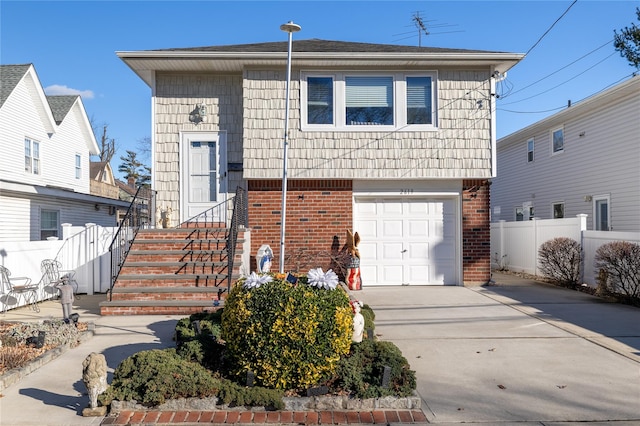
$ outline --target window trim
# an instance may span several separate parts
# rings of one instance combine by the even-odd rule
[[[24,143],[25,173],[32,175],[41,175],[40,147],[40,142],[36,140],[29,137],[24,137]],[[27,155],[27,142],[28,144],[29,155]],[[29,166],[27,169],[27,160],[29,162]]]
[[[79,179],[78,180],[82,178],[82,158],[81,154],[76,153],[75,156],[75,179]]]
[[[434,70],[426,70],[421,72],[387,72],[347,71],[326,72],[300,71],[300,118],[302,131],[337,131],[341,132],[382,131],[438,131],[438,73]],[[393,77],[393,114],[394,125],[344,125],[346,118],[346,77],[361,77]],[[333,82],[333,124],[307,124],[308,113],[307,108],[307,81],[308,77],[331,78]],[[407,86],[406,77],[431,77],[431,104],[432,124],[406,124],[407,118]]]
[[[559,219],[566,218],[565,203],[564,201],[555,201],[551,203],[551,218],[554,219]],[[558,204],[562,206],[562,217],[556,217],[555,212],[555,208]]]
[[[55,235],[50,235],[56,237],[59,239],[61,235],[60,229],[61,217],[61,213],[59,209],[41,208],[40,211],[40,225],[39,223],[40,240],[46,240],[48,237],[43,238],[43,232],[48,231],[55,231]],[[53,228],[43,228],[43,212],[52,212],[56,213],[56,225],[55,229]]]
[[[610,194],[593,195],[592,198],[593,220],[593,230],[600,231],[612,231],[612,216],[611,199]],[[600,215],[597,209],[599,201],[606,201],[607,209],[607,229],[599,229],[601,224]]]
[[[528,139],[527,139],[526,143],[527,149],[527,163],[529,163],[534,162],[535,158],[535,138],[533,137]]]
[[[564,127],[563,126],[556,128],[552,129],[550,133],[550,137],[551,155],[556,155],[561,153],[564,152],[565,140]],[[557,150],[555,149],[554,138],[554,134],[559,131],[563,132],[562,133],[562,144],[561,148]]]

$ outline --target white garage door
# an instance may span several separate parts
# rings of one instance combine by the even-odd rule
[[[363,286],[388,285],[434,285],[457,284],[456,271],[456,203],[454,199],[442,199],[422,198],[418,199],[370,198],[356,198],[354,208],[354,231],[358,232],[361,238],[359,248],[361,259],[361,274]]]

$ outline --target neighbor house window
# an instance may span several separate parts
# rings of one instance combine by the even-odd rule
[[[329,75],[313,75],[309,73],[302,73],[302,87],[301,98],[303,121],[303,130],[325,129],[345,130],[371,130],[370,126],[383,126],[389,129],[435,129],[436,125],[435,105],[436,73],[429,72],[420,74],[396,73],[379,75],[347,73],[337,73]]]
[[[82,167],[81,169],[82,163],[82,159],[80,154],[76,154],[75,157],[75,177],[76,179],[80,179],[82,175]]]
[[[532,138],[527,141],[527,162],[533,162],[534,160],[534,139]]]
[[[564,148],[564,133],[562,128],[558,129],[557,129],[552,132],[552,145],[553,153],[562,152]]]
[[[25,172],[35,174],[40,174],[40,163],[39,142],[32,140],[26,137],[24,142],[25,156]]]
[[[41,215],[40,234],[41,240],[45,240],[50,237],[59,237],[59,211],[55,210],[41,210]]]
[[[515,220],[518,221],[524,221],[524,209],[521,207],[516,207],[515,210]]]
[[[564,218],[564,203],[553,203],[552,208],[553,214],[553,218],[556,219]]]

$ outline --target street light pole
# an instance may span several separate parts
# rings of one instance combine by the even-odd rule
[[[286,210],[287,175],[287,162],[288,140],[289,111],[290,91],[291,67],[292,37],[293,32],[297,32],[301,30],[300,26],[291,21],[280,26],[280,29],[288,33],[288,50],[287,63],[286,86],[285,119],[283,143],[283,167],[282,190],[281,223],[280,249],[279,266],[279,272],[284,274],[285,244],[285,232]]]

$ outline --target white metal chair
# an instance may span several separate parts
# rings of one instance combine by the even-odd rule
[[[40,312],[40,308],[38,305],[38,293],[39,284],[32,284],[30,278],[26,277],[12,277],[10,272],[5,266],[0,266],[0,279],[2,287],[2,294],[0,300],[3,304],[2,312],[5,313],[7,310],[9,305],[18,305],[20,298],[24,300],[25,304],[30,306],[35,312]]]
[[[78,290],[78,284],[75,278],[75,271],[71,270],[61,270],[62,265],[59,261],[52,259],[46,259],[41,262],[41,270],[43,273],[43,277],[45,292],[56,295],[58,294],[58,290],[57,286],[63,282],[68,282],[73,288],[74,294],[76,294]],[[76,298],[80,298],[77,295]]]

